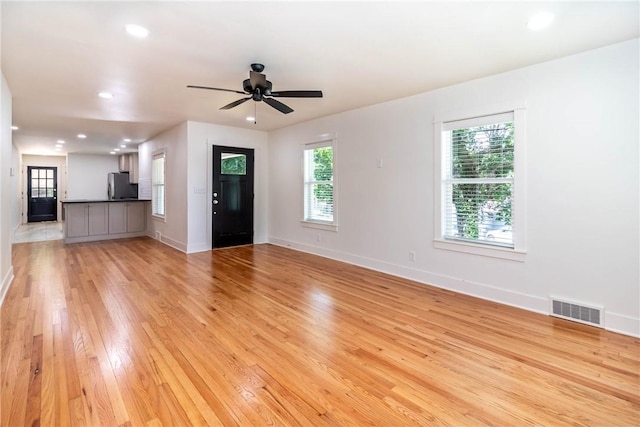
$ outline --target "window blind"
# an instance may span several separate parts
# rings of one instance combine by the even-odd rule
[[[498,114],[444,123],[442,136],[443,146],[442,207],[443,237],[450,239],[468,240],[510,247],[514,247],[511,229],[511,208],[514,178],[514,142],[513,113]]]
[[[165,215],[165,153],[161,153],[153,156],[152,167],[152,211],[153,215],[161,216]]]

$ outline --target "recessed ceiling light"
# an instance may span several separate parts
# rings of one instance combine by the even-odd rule
[[[56,144],[55,147],[58,148],[62,148],[62,145],[60,144]]]
[[[527,26],[530,30],[535,31],[539,31],[544,29],[550,26],[554,20],[554,14],[547,12],[540,12],[531,16],[527,22]]]
[[[65,141],[61,139],[60,139],[56,141],[58,144],[65,144]]]
[[[126,148],[126,146],[127,145],[123,144],[119,147],[124,148]]]
[[[19,130],[19,127],[15,125],[12,125],[11,128],[13,131]]]
[[[127,138],[126,138],[122,141],[127,142],[131,142],[131,139]]]
[[[120,151],[120,148],[115,148],[114,151]]]
[[[245,118],[247,119],[245,120],[250,121],[255,121],[255,117],[249,116]]]
[[[115,151],[111,151],[111,152],[109,153],[113,155],[117,153]]]
[[[129,24],[125,26],[125,28],[126,32],[131,35],[135,37],[142,38],[146,38],[149,34],[149,30],[146,28],[139,25],[133,24]]]
[[[85,139],[87,136],[84,134],[78,134],[77,137],[81,139]]]
[[[99,97],[105,99],[109,99],[113,98],[113,95],[109,92],[101,92],[97,94]]]

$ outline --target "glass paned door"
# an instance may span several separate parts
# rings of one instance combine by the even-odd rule
[[[28,187],[27,191],[29,196],[27,217],[29,222],[53,221],[57,221],[57,167],[44,167],[30,166],[27,168],[28,178]]]

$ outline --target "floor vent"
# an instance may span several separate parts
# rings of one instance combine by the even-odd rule
[[[588,306],[581,304],[560,300],[555,298],[551,298],[551,315],[562,318],[598,327],[604,327],[604,308],[600,307]]]

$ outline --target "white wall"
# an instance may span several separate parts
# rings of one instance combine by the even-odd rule
[[[102,200],[107,199],[108,195],[107,191],[108,185],[108,173],[119,171],[117,156],[111,155],[97,155],[70,153],[67,156],[67,192],[66,199],[83,199]]]
[[[139,185],[143,186],[145,181],[150,183],[152,175],[152,156],[156,151],[165,150],[166,154],[165,167],[165,175],[166,179],[165,188],[166,195],[165,206],[165,220],[149,216],[148,229],[149,235],[161,241],[182,251],[187,251],[188,238],[187,233],[188,220],[187,211],[187,172],[188,168],[187,159],[187,123],[185,122],[152,138],[148,141],[138,146],[139,164],[140,168],[139,179]]]
[[[57,210],[57,215],[58,221],[62,221],[62,205],[60,201],[66,199],[67,183],[67,160],[65,156],[49,156],[27,155],[22,155],[21,158],[19,186],[20,192],[16,200],[21,203],[15,203],[21,205],[20,219],[21,223],[28,223],[28,177],[27,166],[45,166],[57,168],[57,193],[58,197]]]
[[[138,148],[140,168],[140,181],[151,180],[151,165],[153,152],[166,149],[166,215],[164,221],[152,217],[149,235],[187,253],[211,250],[211,228],[212,218],[211,205],[212,145],[222,145],[255,149],[255,198],[254,209],[255,243],[264,243],[267,239],[267,167],[268,163],[267,134],[263,132],[195,122],[185,122],[161,134],[142,144]],[[197,191],[204,186],[205,194]]]
[[[12,149],[11,172],[15,178],[13,178],[13,184],[11,198],[13,200],[12,207],[12,214],[11,223],[12,235],[13,235],[21,223],[21,190],[21,181],[20,177],[21,165],[21,156],[16,146],[12,144],[11,151]]]
[[[18,174],[11,174],[10,169],[12,166],[12,133],[11,129],[12,121],[12,96],[4,76],[2,73],[0,92],[0,307],[13,278],[13,269],[11,260],[12,214],[12,205],[14,202],[13,196]]]
[[[188,122],[188,180],[186,189],[188,196],[188,245],[187,252],[193,252],[210,250],[212,246],[212,212],[211,208],[212,204],[211,192],[212,184],[212,147],[215,145],[254,149],[255,162],[254,167],[254,243],[263,243],[267,241],[268,212],[267,205],[268,177],[268,156],[267,133],[264,132],[196,122]],[[208,190],[204,195],[195,191],[199,187],[204,187]]]
[[[351,262],[427,283],[540,312],[547,313],[549,295],[605,307],[605,328],[640,336],[639,217],[639,39],[411,97],[335,115],[272,132],[269,137],[269,238],[271,242]],[[524,263],[434,249],[434,177],[433,114],[506,102],[526,103],[526,212],[527,252]],[[318,134],[337,134],[337,162],[339,230],[335,232],[302,227],[301,144],[316,140]],[[408,261],[409,250],[417,253],[415,262]]]

